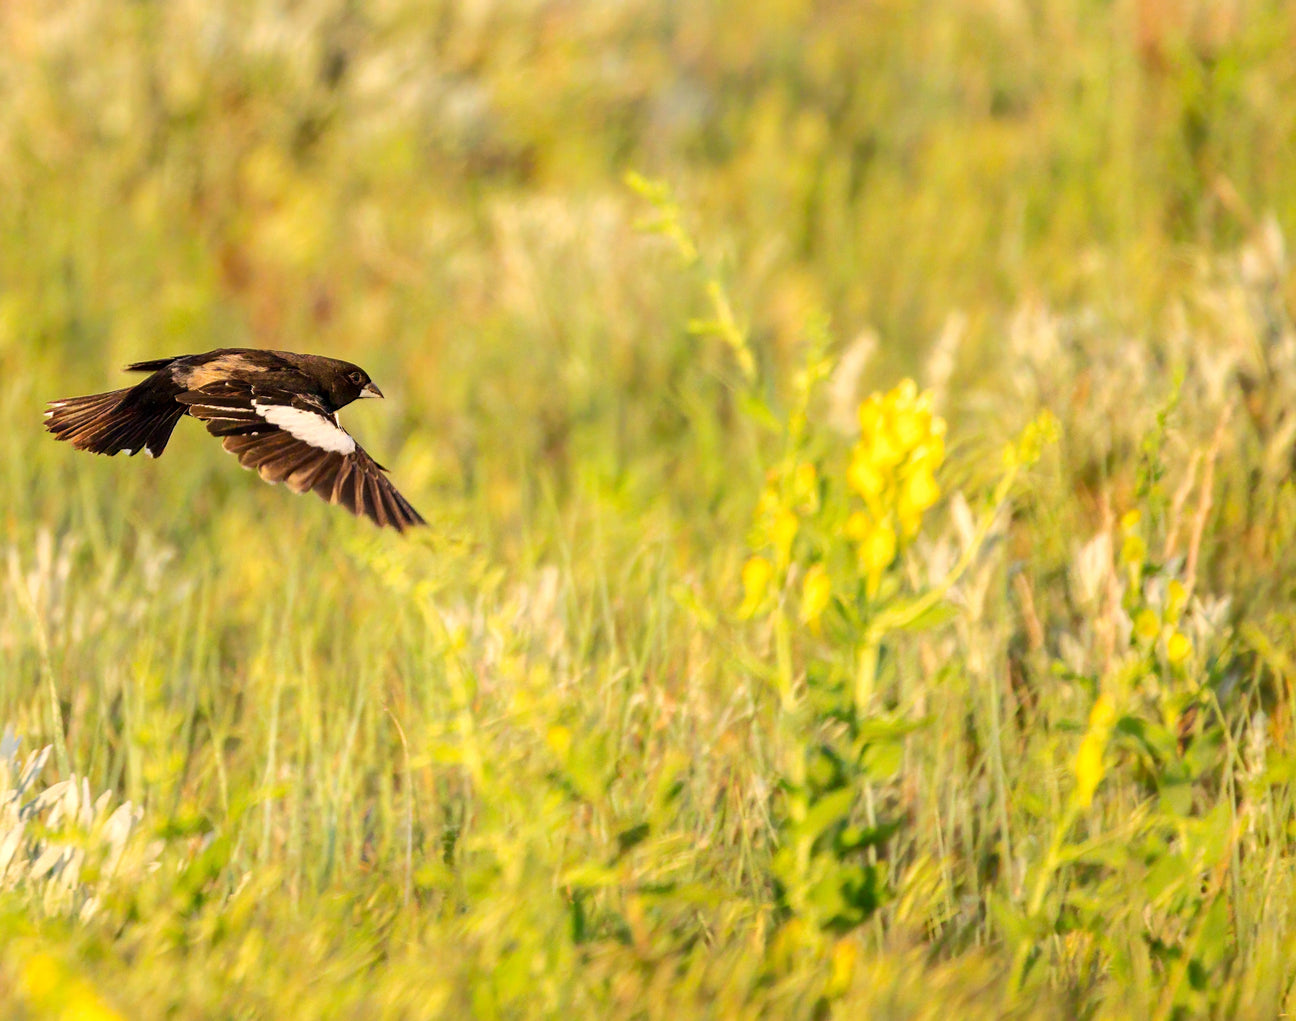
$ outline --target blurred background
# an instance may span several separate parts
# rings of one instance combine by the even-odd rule
[[[93,869],[56,898],[35,881],[0,897],[0,935],[15,941],[0,975],[29,1016],[675,1016],[929,1016],[938,1011],[1090,1016],[1282,1009],[1291,983],[1291,694],[1296,513],[1290,481],[1296,390],[1295,278],[1286,248],[1296,224],[1296,5],[1258,0],[228,0],[28,0],[0,5],[0,722],[52,756],[25,784],[77,776],[141,811],[131,832],[149,838],[126,885],[96,887]],[[811,691],[853,670],[859,646],[820,633],[818,617],[739,619],[760,494],[803,457],[828,494],[858,433],[858,401],[911,375],[949,423],[944,493],[894,591],[940,576],[986,513],[988,545],[951,618],[925,623],[884,657],[877,695],[895,746],[851,818],[876,823],[873,797],[899,821],[868,852],[887,891],[867,925],[799,940],[773,867],[793,758],[839,729],[831,713],[798,717],[769,685],[776,657]],[[41,432],[44,401],[125,386],[124,363],[230,345],[314,352],[361,363],[387,395],[341,417],[433,527],[403,539],[256,480],[190,422],[159,461],[80,455]],[[1043,924],[1080,741],[1098,748],[1094,799],[1112,726],[1100,711],[1141,609],[1155,609],[1119,769],[1098,792],[1092,833],[1147,853],[1075,868],[1076,895]],[[1008,442],[1045,410],[1062,436],[997,519],[989,497]],[[810,551],[805,522],[785,578],[790,608]],[[1136,839],[1121,829],[1153,802],[1168,814]],[[1157,628],[1193,616],[1171,663]]]
[[[809,320],[825,314],[840,347],[866,341],[872,380],[917,371],[942,335],[962,387],[1000,373],[1008,320],[1031,301],[1094,317],[1122,343],[1155,343],[1165,309],[1197,288],[1202,255],[1235,248],[1271,216],[1281,229],[1296,217],[1293,14],[1288,5],[1231,0],[885,2],[617,3],[75,3],[7,5],[2,15],[0,343],[11,445],[44,399],[119,385],[124,361],[237,344],[319,352],[361,361],[396,399],[353,424],[417,494],[495,486],[503,516],[537,474],[565,484],[579,462],[614,478],[633,472],[649,493],[687,469],[669,460],[697,452],[692,418],[718,410],[698,379],[711,369],[682,325],[706,306],[666,246],[635,232],[646,207],[623,183],[628,170],[668,183],[733,295],[773,387],[788,379]],[[12,513],[33,498],[9,468]],[[141,485],[139,466],[111,466],[120,485]]]

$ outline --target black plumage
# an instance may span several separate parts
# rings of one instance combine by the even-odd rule
[[[161,456],[177,422],[186,414],[200,420],[242,464],[272,483],[282,482],[295,492],[314,491],[326,500],[399,531],[426,522],[388,480],[385,469],[370,457],[339,424],[335,412],[358,398],[383,396],[362,368],[341,360],[289,352],[230,348],[192,355],[133,363],[126,370],[151,374],[137,386],[105,393],[50,402],[45,423],[51,433],[79,449],[110,455],[122,452]]]

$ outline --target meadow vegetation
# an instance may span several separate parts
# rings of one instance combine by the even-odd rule
[[[1290,482],[1295,438],[1296,14],[1290,5],[1248,0],[882,0],[349,2],[345,0],[40,0],[0,6],[0,719],[0,989],[9,1018],[1279,1017],[1290,1010],[1296,970],[1296,494]],[[363,364],[387,395],[341,416],[432,525],[405,537],[256,481],[190,422],[159,461],[80,455],[41,432],[43,401],[125,385],[124,363],[227,345],[330,353]]]

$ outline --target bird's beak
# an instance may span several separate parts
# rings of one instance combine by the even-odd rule
[[[373,383],[369,381],[362,390],[359,396],[362,398],[382,398],[384,396],[378,387]]]

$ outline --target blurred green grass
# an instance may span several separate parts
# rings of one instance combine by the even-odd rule
[[[7,563],[0,613],[0,717],[34,747],[65,739],[68,771],[143,806],[148,832],[166,839],[156,874],[103,889],[103,909],[87,923],[43,915],[19,890],[0,899],[0,986],[33,1018],[100,1005],[126,1016],[865,1016],[1276,1015],[1290,1000],[1291,567],[1292,274],[1282,242],[1296,223],[1296,15],[1282,3],[1130,2],[545,3],[77,2],[0,8],[0,478]],[[824,450],[842,441],[859,397],[907,372],[934,389],[951,429],[945,489],[979,493],[999,470],[998,447],[1044,407],[1061,420],[1063,442],[1036,470],[966,593],[959,620],[900,649],[886,708],[926,722],[905,744],[902,771],[875,795],[906,820],[887,852],[895,898],[829,956],[787,938],[770,889],[771,803],[779,788],[778,703],[764,677],[771,636],[734,618],[752,511],[779,444],[751,400],[787,407],[811,336],[826,316],[838,367],[811,418]],[[1198,528],[1196,593],[1230,600],[1218,654],[1191,676],[1217,698],[1215,758],[1182,777],[1197,822],[1233,805],[1227,953],[1193,956],[1205,915],[1180,887],[1147,905],[1092,862],[1067,878],[1102,927],[1072,901],[1046,933],[1013,922],[1059,814],[1095,677],[1106,677],[1118,614],[1076,595],[1077,551],[1135,505],[1145,509],[1172,564]],[[390,399],[343,415],[433,527],[405,540],[260,483],[188,423],[159,462],[77,456],[39,430],[44,400],[121,386],[125,362],[221,346],[263,346],[329,354],[363,363]],[[1093,842],[1167,795],[1169,766],[1128,751],[1097,796]],[[702,255],[691,265],[641,223],[654,212],[625,182],[629,171],[668,183]],[[708,280],[731,300],[760,370],[750,392],[724,346],[688,327],[709,315]],[[918,577],[959,528],[946,514],[909,570]],[[1182,705],[1158,691],[1146,711],[1173,730]],[[1019,946],[1035,961],[1022,989],[1007,982]],[[1184,859],[1182,884],[1208,873],[1180,834]],[[1168,1001],[1178,959],[1196,969]]]

